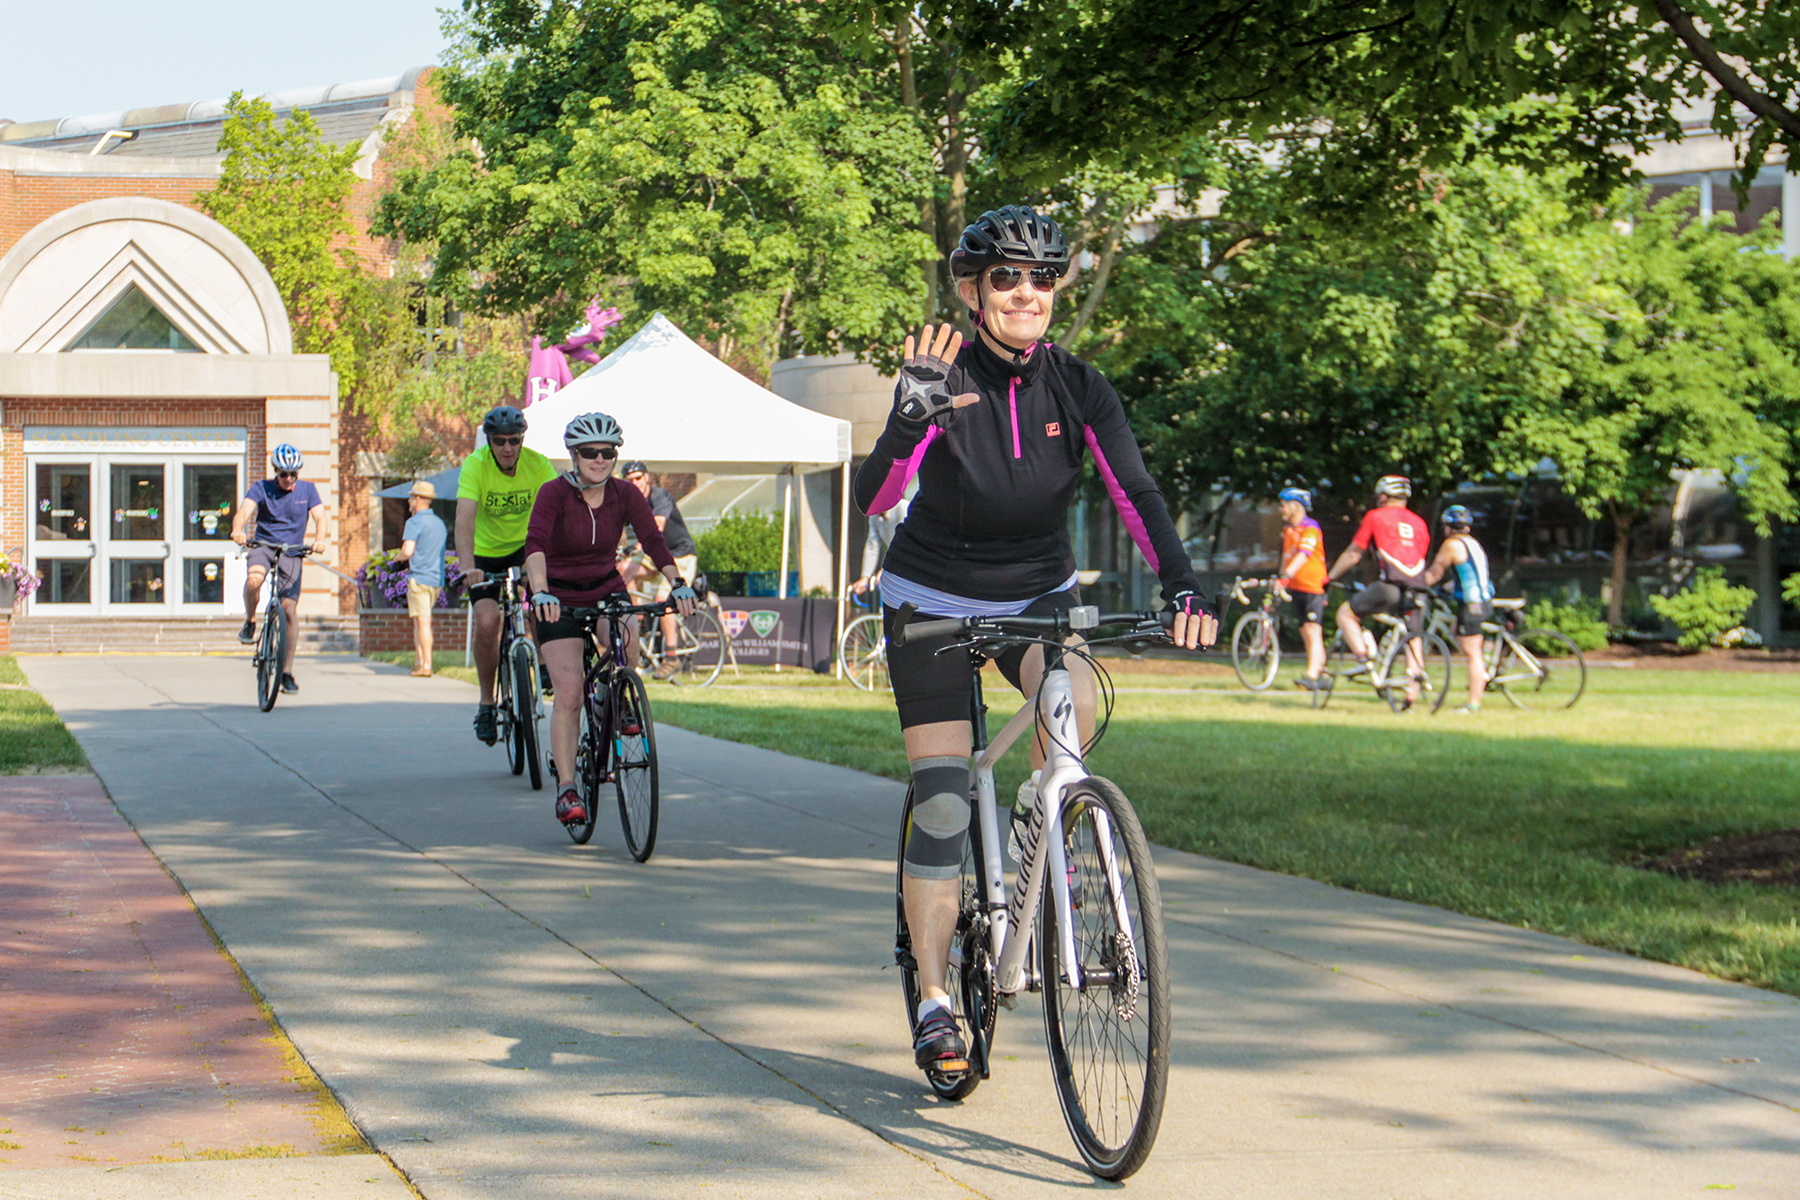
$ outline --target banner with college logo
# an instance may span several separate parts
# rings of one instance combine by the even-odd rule
[[[830,669],[836,618],[835,602],[828,599],[778,599],[770,597],[720,597],[722,623],[740,665],[785,665],[826,672]]]

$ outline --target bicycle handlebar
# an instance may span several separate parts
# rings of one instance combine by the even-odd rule
[[[563,616],[583,620],[603,617],[612,618],[633,615],[657,615],[674,610],[672,599],[648,604],[607,604],[579,607],[561,606]]]
[[[1120,640],[1153,635],[1162,636],[1172,629],[1174,613],[1152,610],[1103,613],[1093,606],[1078,606],[1062,613],[1043,617],[1020,616],[949,618],[913,620],[914,610],[906,604],[898,612],[891,643],[897,647],[922,638],[969,635],[987,639],[1017,637],[1024,640],[1034,633],[1046,633],[1064,636],[1110,625],[1129,624],[1134,626],[1133,632]]]
[[[273,550],[280,554],[286,554],[298,557],[302,557],[315,553],[314,548],[308,544],[300,544],[292,545],[259,541],[249,541],[244,544],[242,549],[247,550],[251,548],[264,548]]]

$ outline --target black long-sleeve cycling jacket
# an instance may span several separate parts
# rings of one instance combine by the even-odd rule
[[[894,414],[855,478],[856,501],[864,514],[888,511],[914,473],[921,483],[883,567],[917,584],[973,599],[1003,601],[1032,599],[1060,587],[1076,569],[1066,519],[1086,454],[1090,452],[1121,519],[1161,582],[1164,600],[1199,586],[1161,492],[1150,478],[1117,391],[1093,368],[1054,344],[1040,343],[1016,366],[977,339],[963,346],[946,380],[951,394],[978,393],[980,400],[929,425],[910,424]]]

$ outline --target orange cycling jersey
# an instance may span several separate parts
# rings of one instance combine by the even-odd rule
[[[1282,537],[1282,570],[1285,570],[1296,554],[1305,553],[1305,560],[1293,576],[1284,582],[1289,591],[1311,594],[1323,593],[1327,576],[1321,527],[1310,517],[1305,517],[1298,526],[1284,526]]]

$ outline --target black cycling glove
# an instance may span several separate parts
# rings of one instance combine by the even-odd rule
[[[1203,616],[1217,619],[1218,615],[1214,606],[1201,593],[1190,590],[1183,590],[1165,604],[1164,611],[1170,613],[1183,613],[1190,617]]]
[[[954,397],[947,385],[948,374],[953,364],[948,360],[924,353],[904,362],[898,378],[894,411],[899,420],[914,427],[921,427],[952,411]]]

